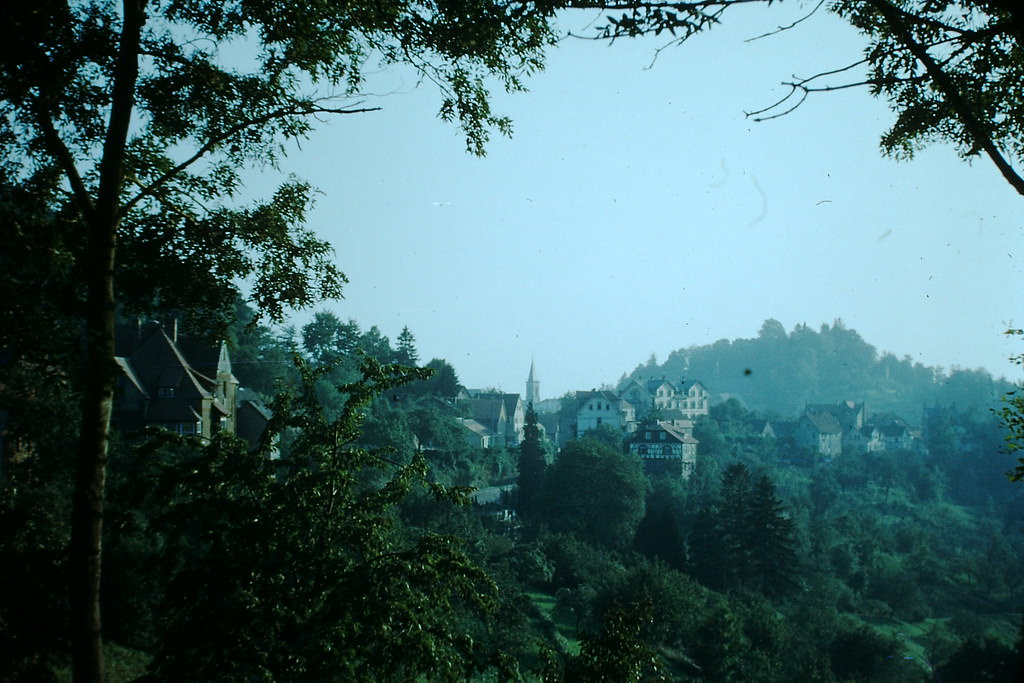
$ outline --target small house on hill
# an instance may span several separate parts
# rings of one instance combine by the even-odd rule
[[[793,435],[797,446],[808,449],[821,455],[832,457],[840,455],[842,451],[844,430],[838,419],[829,412],[806,412],[798,421]]]
[[[684,479],[688,478],[695,469],[698,443],[692,432],[692,422],[689,429],[663,421],[646,422],[638,428],[628,445],[629,452],[642,461],[646,473],[652,475],[677,474]]]
[[[636,379],[629,379],[619,386],[618,395],[629,402],[634,408],[638,419],[642,419],[652,411],[680,410],[689,420],[709,413],[709,395],[707,389],[698,381],[673,382],[663,377],[659,379],[651,379],[644,381]]]
[[[635,412],[632,404],[609,390],[577,392],[576,432],[577,436],[582,436],[587,430],[596,428],[602,425],[610,426],[623,432],[632,432],[635,428]]]
[[[515,447],[522,441],[525,422],[525,407],[519,394],[467,389],[456,400],[464,406],[469,419],[460,421],[468,430],[467,439],[475,446],[487,448]],[[483,431],[479,430],[475,425],[483,426]]]

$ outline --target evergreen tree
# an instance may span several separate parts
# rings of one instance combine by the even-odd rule
[[[753,585],[766,594],[777,594],[795,586],[794,575],[797,571],[796,536],[795,523],[786,512],[783,503],[777,496],[775,484],[766,474],[758,479],[751,492],[746,525],[747,536],[745,546],[746,572]]]
[[[721,589],[746,585],[768,594],[777,594],[793,586],[797,565],[795,524],[786,512],[783,504],[777,495],[774,482],[765,474],[755,481],[749,469],[744,464],[731,464],[722,474],[719,506],[714,511],[703,511],[690,535],[696,577],[710,587]]]
[[[404,325],[397,339],[397,347],[395,350],[395,362],[406,367],[416,367],[419,363],[419,359],[415,344],[415,337],[408,327]]]
[[[727,567],[722,535],[719,528],[717,510],[704,506],[697,514],[688,538],[689,552],[689,573],[703,585],[716,590],[721,590],[726,587]]]
[[[752,492],[752,481],[749,469],[744,464],[732,464],[723,472],[721,484],[721,503],[718,510],[718,529],[721,536],[721,542],[727,585],[731,586],[744,581],[748,575],[750,570],[748,561],[749,523]]]
[[[539,516],[547,464],[546,454],[536,412],[531,402],[525,415],[524,438],[520,445],[518,468],[518,514],[525,523],[535,522]]]
[[[394,358],[394,351],[391,346],[389,338],[375,325],[374,325],[361,335],[358,345],[358,349],[373,359],[380,363],[390,363]]]

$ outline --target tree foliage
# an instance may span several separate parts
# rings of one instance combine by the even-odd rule
[[[30,284],[55,277],[70,284],[43,292],[73,295],[61,312],[84,324],[83,388],[71,541],[72,628],[77,680],[103,680],[99,600],[103,504],[115,376],[113,318],[117,305],[199,310],[210,329],[226,327],[241,280],[247,279],[259,311],[279,319],[285,309],[339,296],[345,278],[332,260],[332,249],[304,226],[312,203],[312,189],[299,179],[287,179],[271,197],[242,206],[238,201],[245,166],[275,166],[287,143],[307,135],[318,116],[368,111],[351,99],[360,91],[369,59],[407,65],[442,88],[441,118],[460,123],[470,150],[481,154],[490,130],[508,131],[508,120],[491,113],[485,81],[490,76],[510,91],[521,88],[520,77],[540,67],[541,49],[550,42],[550,8],[485,1],[441,5],[413,2],[349,4],[306,2],[288,4],[126,1],[117,3],[83,0],[70,3],[51,1],[11,8],[0,30],[5,49],[0,56],[0,187],[28,186],[38,207],[16,228],[12,247],[4,240],[3,262],[14,261],[25,242],[49,233],[53,252],[28,262],[44,271],[19,275],[20,296],[36,295]]]
[[[1006,450],[1011,454],[1016,455],[1024,448],[1024,388],[1018,386],[1015,390],[1008,392],[1003,398],[1003,403],[996,412],[998,418],[1005,431]],[[1019,481],[1024,480],[1024,458],[1018,457],[1018,463],[1015,469],[1009,475],[1012,481]],[[1018,365],[1024,365],[1024,355],[1016,355],[1011,360]],[[1018,336],[1024,335],[1024,330],[1014,329],[1007,333]]]
[[[957,406],[959,410],[987,414],[1004,392],[1012,388],[1009,382],[993,377],[983,370],[930,367],[906,357],[900,358],[888,353],[881,353],[841,320],[815,328],[799,323],[785,336],[767,320],[758,337],[718,341],[712,344],[677,349],[670,354],[664,363],[652,370],[639,367],[631,374],[636,378],[654,376],[699,378],[714,392],[739,397],[746,408],[786,415],[800,414],[807,403],[831,403],[855,398],[868,404],[874,413],[892,412],[907,417],[919,415],[922,405]],[[732,400],[711,408],[721,413],[723,431],[745,419],[742,408]],[[708,438],[718,441],[715,434],[706,434]]]
[[[543,501],[545,477],[548,464],[537,415],[531,402],[527,408],[522,440],[519,446],[519,450],[517,490],[518,514],[526,522],[536,521],[541,511],[540,507]]]
[[[600,441],[585,438],[569,442],[562,450],[548,472],[545,485],[545,521],[552,530],[573,533],[586,542],[609,549],[625,549],[632,543],[637,527],[644,514],[646,483],[638,460],[627,456]]]
[[[163,625],[150,674],[153,680],[211,679],[226,680],[391,680],[427,676],[434,680],[462,680],[488,659],[460,632],[458,615],[474,613],[475,622],[495,606],[495,586],[488,576],[468,559],[457,538],[433,533],[408,534],[397,518],[398,505],[417,486],[446,501],[464,500],[461,494],[429,483],[423,457],[398,462],[390,449],[359,446],[362,416],[373,396],[424,373],[367,361],[362,368],[363,379],[344,387],[348,402],[338,419],[326,419],[315,397],[315,372],[303,370],[303,393],[279,397],[275,404],[274,430],[296,430],[298,435],[281,459],[269,459],[266,452],[250,453],[231,437],[220,437],[204,448],[179,444],[171,436],[149,442],[140,454],[154,514],[149,529],[164,539],[162,564],[173,569],[160,612]]]
[[[766,475],[755,477],[746,465],[735,463],[728,466],[722,474],[720,492],[717,504],[700,511],[691,533],[691,554],[696,576],[711,587],[718,589],[746,587],[768,595],[780,594],[794,588],[798,567],[796,526],[776,492],[775,483]]]

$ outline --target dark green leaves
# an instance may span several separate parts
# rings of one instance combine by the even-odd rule
[[[176,568],[163,608],[166,623],[151,671],[157,680],[410,680],[423,676],[430,680],[465,680],[475,668],[477,645],[459,631],[457,615],[492,611],[496,604],[495,586],[486,574],[466,558],[459,540],[434,533],[409,534],[399,521],[397,507],[412,489],[422,487],[447,500],[453,497],[448,490],[426,481],[427,467],[421,456],[398,463],[387,448],[368,448],[359,444],[362,411],[373,397],[425,373],[366,361],[362,379],[341,388],[349,399],[337,420],[325,418],[312,391],[318,372],[301,365],[303,391],[277,399],[272,431],[297,433],[279,459],[268,459],[265,452],[252,454],[232,438],[218,439],[200,451],[173,438],[150,450],[145,461],[161,463],[146,480],[153,483],[153,509],[160,511],[152,527],[166,539],[165,566]]]

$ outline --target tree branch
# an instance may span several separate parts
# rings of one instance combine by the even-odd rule
[[[251,127],[261,125],[274,120],[296,116],[310,116],[318,114],[353,114],[379,111],[381,107],[374,107],[351,109],[341,109],[313,106],[306,103],[297,103],[267,113],[263,115],[242,121],[224,132],[209,139],[190,157],[166,172],[125,203],[119,211],[122,217],[146,197],[154,194],[157,190],[193,164],[200,160],[223,143]]]
[[[969,103],[949,77],[924,46],[916,41],[895,7],[886,0],[866,0],[878,12],[895,36],[925,68],[935,87],[945,98],[970,136],[987,155],[1010,185],[1024,197],[1024,179],[1014,169],[996,146],[991,136],[973,111]]]
[[[45,143],[58,163],[68,181],[71,191],[83,214],[87,218],[93,214],[95,207],[88,190],[79,172],[72,154],[70,150],[61,138],[49,115],[38,104],[37,121],[43,133]]]
[[[825,0],[819,0],[818,4],[806,15],[786,26],[780,26],[776,29],[748,39],[743,42],[751,42],[778,34],[791,29],[810,18],[823,6]]]
[[[818,73],[810,77],[800,78],[794,75],[795,82],[786,82],[782,84],[790,87],[789,93],[774,103],[759,110],[745,112],[746,117],[755,117],[754,120],[758,122],[770,120],[787,115],[799,107],[811,92],[824,92],[874,84],[876,81],[868,80],[836,86],[825,86],[818,88],[810,88],[807,84],[817,79],[845,72],[865,63],[869,60],[865,58],[843,67]],[[793,96],[798,91],[803,93],[798,102],[784,111],[765,117],[758,116],[779,107]]]
[[[97,200],[97,209],[100,215],[108,220],[117,221],[120,216],[117,205],[122,190],[125,152],[130,124],[135,102],[134,96],[139,72],[138,56],[141,45],[141,32],[145,19],[145,0],[123,0],[124,17],[113,82],[110,115],[100,165],[100,176]]]

